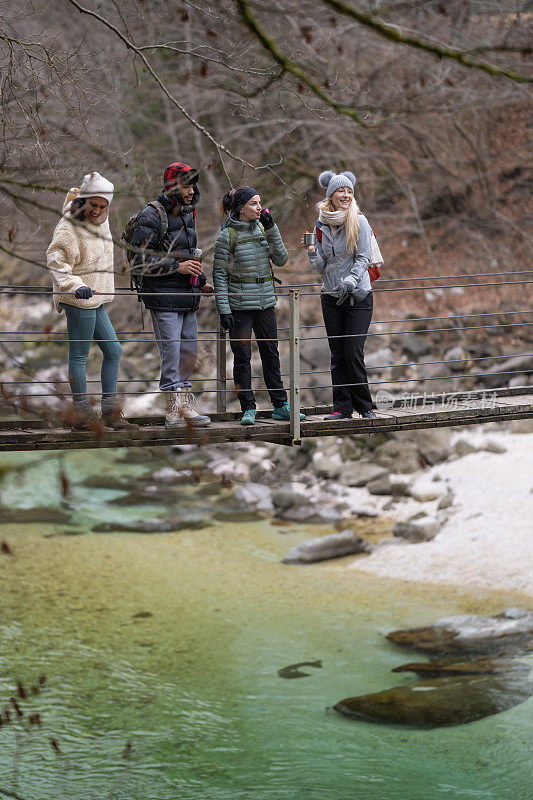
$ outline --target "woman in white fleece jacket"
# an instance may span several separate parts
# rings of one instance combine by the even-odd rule
[[[47,250],[47,264],[53,281],[54,303],[58,311],[66,312],[69,343],[69,377],[76,414],[72,426],[77,429],[91,429],[101,420],[92,409],[87,391],[86,364],[91,342],[95,340],[103,354],[101,374],[102,390],[102,421],[105,426],[115,429],[134,428],[124,418],[118,405],[117,390],[118,370],[122,349],[104,306],[114,298],[114,271],[113,248],[108,219],[108,212],[114,189],[114,185],[95,171],[85,176],[80,189],[71,189],[67,195],[63,209],[63,216],[55,229],[52,240]]]

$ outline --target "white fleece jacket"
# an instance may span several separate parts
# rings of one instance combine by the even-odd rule
[[[54,292],[68,293],[54,295],[54,306],[61,313],[60,302],[82,308],[96,308],[105,303],[112,302],[114,295],[114,268],[113,247],[108,220],[99,226],[86,222],[77,225],[70,221],[70,205],[73,199],[78,196],[78,189],[71,189],[66,197],[63,209],[63,217],[55,228],[51,243],[47,249],[47,263],[52,279]],[[96,294],[88,300],[77,298],[74,292],[83,285],[90,287]]]

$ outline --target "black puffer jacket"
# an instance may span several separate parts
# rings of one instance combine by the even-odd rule
[[[164,195],[157,197],[168,213],[168,230],[162,242],[161,237],[161,221],[158,211],[152,206],[147,206],[140,214],[132,236],[132,245],[139,247],[146,245],[143,261],[146,266],[148,274],[143,274],[141,288],[143,301],[147,309],[166,311],[194,311],[198,309],[200,301],[200,289],[206,282],[205,274],[200,274],[198,286],[192,286],[190,281],[191,275],[178,273],[177,269],[180,262],[193,258],[197,242],[195,227],[194,210],[199,198],[199,191],[196,185],[193,203],[181,207],[179,215],[173,217],[170,203]],[[178,256],[165,258],[160,255],[156,255],[157,251],[176,251]],[[150,264],[153,264],[153,275],[149,274]],[[157,292],[164,296],[153,296]]]

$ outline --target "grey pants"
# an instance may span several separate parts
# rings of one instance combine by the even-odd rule
[[[195,311],[163,311],[150,309],[154,333],[161,361],[161,373],[159,385],[161,391],[165,392],[176,391],[180,389],[190,390],[191,386],[189,379],[195,367],[197,355],[197,320]]]

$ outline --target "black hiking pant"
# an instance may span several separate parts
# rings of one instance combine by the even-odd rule
[[[321,298],[322,310],[331,356],[331,372],[333,388],[333,410],[351,417],[353,410],[361,414],[373,409],[364,360],[364,346],[373,311],[373,300],[372,291],[361,301],[355,300],[351,306],[348,297],[341,306],[336,305],[338,298],[322,293]]]
[[[260,310],[232,310],[232,314],[235,321],[235,328],[229,332],[230,344],[234,357],[233,377],[242,411],[256,408],[255,397],[251,387],[251,340],[252,330],[255,335],[260,355],[265,383],[274,407],[281,407],[287,400],[287,394],[283,386],[281,375],[277,336],[277,324],[274,306]]]

